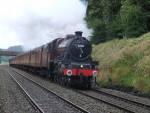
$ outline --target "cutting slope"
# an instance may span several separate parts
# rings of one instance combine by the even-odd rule
[[[141,91],[146,92],[150,92],[150,32],[146,34],[145,34],[138,38],[127,39],[108,41],[110,42],[103,43],[93,47],[93,58],[99,61],[101,72],[99,76],[99,80],[101,81],[101,85],[107,86],[111,84],[116,85],[133,87]]]

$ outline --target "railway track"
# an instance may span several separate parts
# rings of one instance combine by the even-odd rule
[[[118,109],[120,109],[126,112],[135,113],[150,113],[150,108],[148,102],[147,104],[137,101],[133,101],[132,99],[128,99],[128,98],[113,94],[114,93],[110,93],[103,91],[102,91],[99,89],[85,90],[87,91],[82,90],[78,90],[70,89],[80,94],[93,99],[97,101],[98,103],[98,101],[103,102]],[[16,73],[21,74],[20,72],[16,72]]]
[[[29,81],[39,87],[43,90],[49,94],[53,95],[60,99],[61,100],[66,103],[73,108],[76,109],[76,112],[90,113],[90,112],[84,109],[68,100],[60,96],[54,92],[41,85],[33,80],[30,79],[26,77],[21,73],[18,72],[14,70],[11,70],[14,72],[19,75],[16,76],[20,75],[21,78],[22,76],[22,78],[27,80],[28,81]],[[42,103],[34,101],[36,100],[34,99],[30,96],[30,95],[23,87],[17,80],[14,76],[14,74],[11,74],[10,71],[8,72],[9,74],[18,85],[22,90],[24,93],[29,99],[33,106],[37,108],[40,112],[41,113],[46,113],[47,111],[46,112],[43,104],[42,106]]]
[[[150,101],[148,102],[146,102],[146,100],[143,102],[139,101],[135,99],[131,99],[125,96],[121,96],[117,94],[114,94],[102,89],[96,89],[98,88],[94,89],[91,89],[94,91],[98,93],[100,93],[113,97],[124,100],[124,101],[132,103],[145,108],[149,108],[150,110]]]
[[[15,70],[19,73],[24,74],[27,78],[35,80],[37,82],[43,86],[47,87],[48,89],[52,90],[59,95],[66,98],[72,102],[85,109],[91,113],[127,113],[125,112],[124,111],[117,108],[104,103],[105,102],[97,102],[97,100],[93,99],[90,98],[84,95],[80,94],[73,89],[69,89],[71,88],[61,86],[52,82],[49,82],[49,80],[41,78],[42,77],[35,76],[26,72],[16,69],[12,68],[11,69]]]
[[[101,101],[110,105],[118,108],[123,110],[127,112],[134,113],[150,113],[150,106],[147,104],[136,101],[130,100],[124,97],[123,97],[109,93],[107,93],[107,92],[96,89],[91,89],[93,90],[82,91],[84,90],[77,90],[77,92],[81,94],[89,97],[94,99],[98,101]]]
[[[45,113],[37,103],[37,102],[34,101],[34,100],[28,93],[21,85],[13,76],[9,71],[8,73],[12,78],[12,79],[19,87],[23,92],[31,104],[34,108],[37,108],[40,113]]]

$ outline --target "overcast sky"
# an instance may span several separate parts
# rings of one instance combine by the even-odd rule
[[[84,32],[84,36],[88,36],[90,35],[90,31],[86,26],[85,21],[84,23],[84,18],[86,10],[86,6],[78,0],[0,0],[0,48],[6,48],[10,46],[17,45],[23,45],[27,48],[33,48],[51,41],[52,40],[57,37],[63,36],[64,34],[71,33],[75,33],[73,32],[77,30],[81,30]]]

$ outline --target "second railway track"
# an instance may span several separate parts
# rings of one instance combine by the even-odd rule
[[[104,93],[104,92],[89,90],[87,91],[77,90],[78,93],[85,95],[99,101],[101,101],[108,104],[123,110],[131,113],[150,113],[150,107],[147,107],[149,106],[142,103],[140,103],[130,100],[131,101],[126,101],[128,100],[120,97],[119,97],[109,94]]]
[[[41,113],[60,113],[58,112],[65,113],[83,113],[91,113],[86,110],[82,108],[68,100],[58,95],[54,92],[44,87],[32,80],[12,70],[11,72],[8,72],[15,81],[16,82],[20,85],[21,88],[30,99],[32,102]],[[13,75],[12,73],[13,71]],[[25,86],[26,85],[28,86]]]
[[[148,102],[148,99],[147,99],[140,101],[140,100],[136,98],[131,98],[133,97],[129,98],[129,97],[125,95],[121,95],[114,93],[113,93],[102,88],[103,89],[95,88],[97,89],[92,89],[93,91],[98,93],[110,96],[117,99],[123,100],[130,103],[135,104],[138,106],[149,109],[150,111],[150,99]]]

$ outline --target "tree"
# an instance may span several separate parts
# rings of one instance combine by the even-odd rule
[[[88,0],[88,6],[85,20],[86,20],[88,27],[93,29],[93,32],[91,37],[91,41],[94,43],[98,43],[117,38],[130,37],[135,37],[140,35],[150,30],[150,11],[149,13],[150,7],[150,0]]]
[[[111,39],[117,36],[115,35],[117,34],[113,33],[117,31],[115,30],[117,29],[111,28],[115,26],[116,27],[118,23],[115,21],[113,20],[115,20],[121,6],[121,1],[119,0],[89,0],[89,4],[87,10],[87,15],[86,19],[87,23],[90,28],[93,28],[93,32],[91,37],[91,41],[94,43],[98,43],[106,41]],[[114,30],[116,31],[113,32],[113,30]]]
[[[125,1],[122,6],[120,12],[120,16],[121,24],[122,30],[123,28],[122,35],[124,37],[132,37],[136,36],[134,37],[138,36],[143,33],[147,31],[146,25],[146,21],[144,16],[141,10],[141,7],[137,5],[132,4],[128,1]]]

